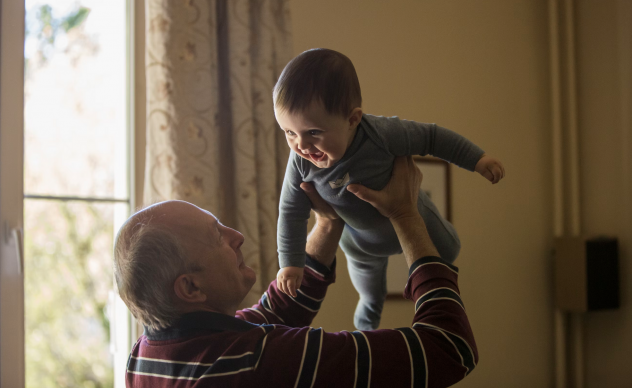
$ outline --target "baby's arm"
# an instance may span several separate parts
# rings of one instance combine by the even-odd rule
[[[404,120],[394,117],[387,118],[365,115],[369,123],[373,125],[376,130],[374,136],[377,136],[377,141],[381,141],[389,152],[396,156],[423,155],[432,155],[471,171],[476,171],[495,184],[504,177],[504,169],[499,160],[486,155],[483,150],[465,137],[450,130],[433,124]]]
[[[300,288],[305,264],[305,252],[307,236],[307,222],[309,218],[311,206],[308,198],[300,187],[303,179],[299,168],[300,158],[291,151],[281,192],[277,236],[277,240],[280,270],[277,275],[277,282],[279,289],[289,295],[296,296],[296,289]]]
[[[340,238],[344,226],[344,222],[335,211],[317,192],[311,183],[302,183],[300,186],[310,200],[310,204],[316,215],[316,224],[307,238],[306,246],[305,250],[310,257],[329,268],[333,263]],[[303,276],[303,268],[293,267],[286,267],[280,269],[277,276],[277,286],[283,292],[297,298],[296,289],[301,285]]]

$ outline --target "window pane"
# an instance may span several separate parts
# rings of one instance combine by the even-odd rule
[[[113,274],[112,248],[114,228],[118,226],[117,214],[128,212],[127,204],[112,204],[34,200],[25,200],[25,240],[26,374],[27,387],[111,387],[113,383],[112,358],[110,351],[110,318],[108,300],[112,298]]]
[[[126,176],[127,162],[126,157],[126,24],[124,0],[49,0],[26,0],[25,77],[25,190],[26,194],[127,198]]]

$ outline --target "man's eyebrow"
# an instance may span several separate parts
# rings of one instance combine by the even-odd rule
[[[219,221],[217,218],[213,217],[209,220],[207,222],[207,227],[210,234],[212,234],[214,230],[218,235],[218,239],[214,241],[219,242],[221,238],[221,233],[219,229]]]
[[[221,225],[222,225],[219,219],[215,217],[214,220],[213,224],[215,228],[218,235],[218,241],[221,245],[222,237],[222,233],[220,228],[218,227]]]
[[[218,227],[222,224],[221,223],[218,218],[217,220],[216,218],[215,226],[219,237],[218,240],[221,245],[223,235],[222,234],[221,229]]]

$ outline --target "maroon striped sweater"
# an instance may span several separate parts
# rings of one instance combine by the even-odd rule
[[[404,296],[415,302],[415,313],[410,327],[388,330],[361,331],[329,333],[309,326],[319,309],[328,287],[335,280],[335,265],[331,270],[308,257],[302,285],[295,299],[277,290],[276,281],[272,282],[257,305],[240,311],[233,317],[218,313],[200,312],[186,314],[171,328],[159,331],[145,331],[133,348],[128,363],[126,378],[128,387],[407,387],[447,387],[466,377],[478,363],[478,353],[457,285],[457,268],[433,256],[417,260],[411,268]]]

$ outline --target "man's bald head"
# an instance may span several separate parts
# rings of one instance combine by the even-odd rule
[[[167,201],[148,207],[130,217],[120,230],[115,245],[115,276],[121,297],[135,317],[146,326],[153,329],[169,327],[183,313],[202,310],[233,314],[236,308],[250,290],[256,279],[254,271],[246,265],[240,248],[244,241],[242,234],[221,224],[211,213],[184,201]]]
[[[149,224],[167,230],[181,238],[195,237],[197,226],[195,222],[201,209],[196,206],[184,201],[174,200],[170,200],[149,206],[139,211],[133,215],[124,223],[119,232],[117,239],[123,239],[121,243],[127,243],[132,236],[141,228]]]
[[[115,244],[115,275],[120,294],[134,316],[144,325],[151,328],[167,328],[180,314],[172,284],[179,275],[198,270],[199,265],[192,259],[196,246],[205,242],[196,236],[205,234],[200,233],[198,219],[200,209],[193,205],[182,201],[167,201],[147,207],[131,216],[120,229]]]

